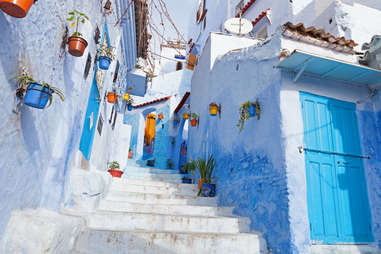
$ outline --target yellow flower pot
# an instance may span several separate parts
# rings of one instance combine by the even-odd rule
[[[216,116],[218,112],[218,108],[217,104],[213,103],[210,103],[209,107],[210,115],[212,116]]]
[[[189,119],[189,113],[184,113],[183,115],[184,119]]]
[[[130,96],[130,94],[126,93],[125,93],[123,97],[124,102],[125,101],[129,100]]]

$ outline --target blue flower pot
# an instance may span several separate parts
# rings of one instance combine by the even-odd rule
[[[216,193],[216,185],[214,184],[203,183],[202,185],[201,194],[202,197],[214,197]]]
[[[45,87],[37,83],[30,83],[27,89],[24,99],[24,104],[36,108],[41,109],[45,108],[48,102],[50,97],[52,96],[53,90],[52,90],[45,86]]]
[[[99,59],[99,68],[103,70],[108,70],[111,63],[111,59],[108,57],[104,56],[100,56]]]
[[[129,110],[127,111],[132,111],[133,107],[132,104],[128,104],[127,109]]]
[[[254,104],[250,104],[248,107],[248,110],[250,117],[254,117],[256,115],[255,106]]]

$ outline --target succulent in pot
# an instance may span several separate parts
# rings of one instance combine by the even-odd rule
[[[53,94],[55,94],[64,102],[64,95],[62,91],[56,87],[52,86],[45,82],[39,82],[35,81],[32,77],[26,74],[23,74],[16,77],[18,81],[18,87],[16,93],[16,95],[24,100],[24,104],[36,108],[41,109],[45,108],[47,104],[50,106],[53,100]]]
[[[191,125],[192,126],[194,127],[197,126],[199,118],[199,117],[196,113],[192,113],[191,116],[191,121],[190,119]]]
[[[120,166],[118,162],[119,161],[111,161],[113,162],[109,162],[108,165],[109,170],[107,171],[114,177],[116,177],[121,178],[121,177],[123,173],[124,172],[120,170]]]
[[[80,57],[83,55],[86,48],[88,44],[86,40],[81,37],[84,35],[79,32],[79,27],[80,23],[84,24],[89,19],[86,14],[80,12],[76,10],[73,11],[68,13],[69,14],[69,18],[67,18],[67,21],[71,22],[71,27],[75,27],[75,32],[68,38],[69,50],[68,50],[70,54],[76,57]]]
[[[239,109],[239,114],[240,118],[238,123],[237,126],[238,127],[240,132],[242,131],[246,120],[247,120],[251,117],[257,116],[258,121],[260,118],[260,105],[257,99],[255,102],[252,102],[248,101],[242,104]]]
[[[133,99],[131,96],[127,99],[129,100],[126,100],[126,103],[128,111],[132,111],[133,107],[132,102],[133,104]]]

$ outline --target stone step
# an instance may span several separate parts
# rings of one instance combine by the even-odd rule
[[[125,173],[130,173],[149,174],[178,174],[179,172],[179,170],[167,169],[162,169],[146,167],[132,166],[127,166],[124,170]]]
[[[123,179],[135,179],[151,181],[160,181],[174,183],[182,183],[183,174],[143,174],[135,173],[137,174],[125,172],[122,176]]]
[[[151,214],[137,213],[105,212],[97,212],[86,217],[88,227],[92,229],[118,231],[138,231],[161,232],[173,232],[196,233],[227,233],[233,234],[241,232],[249,232],[250,219],[243,217],[214,217],[196,216],[174,215]]]
[[[115,211],[119,212],[140,213],[152,213],[170,215],[179,215],[202,216],[233,216],[233,207],[223,207],[201,206],[177,205],[164,205],[156,204],[156,205],[132,203],[126,202],[113,201],[101,200],[98,207],[98,210],[103,211]]]
[[[188,196],[196,196],[198,192],[198,189],[196,185],[190,185],[189,187],[184,184],[187,187],[179,186],[152,186],[148,185],[132,184],[125,184],[121,183],[113,182],[110,187],[110,191],[129,192],[149,193],[154,194],[174,194]]]
[[[78,254],[103,254],[107,253],[118,254],[196,254],[254,254],[267,253],[266,243],[260,234],[197,234],[175,233],[166,232],[162,233],[144,232],[119,232],[92,230],[85,230],[80,234],[76,243],[76,250]]]
[[[344,245],[340,244],[330,245],[322,245],[316,244],[318,245],[311,245],[310,252],[308,253],[315,254],[322,254],[320,253],[329,254],[377,254],[381,254],[380,250],[374,247],[367,245]]]
[[[109,191],[104,199],[104,200],[113,201],[130,202],[134,203],[147,204],[155,204],[178,205],[186,205],[217,206],[216,198],[191,196],[187,196],[171,194],[152,194],[148,193],[128,192],[122,192],[110,190]]]
[[[175,183],[159,181],[147,180],[136,179],[120,178],[113,178],[112,183],[112,184],[121,185],[128,185],[130,184],[135,185],[152,186],[170,188],[182,188],[180,189],[187,188],[195,188],[198,186],[195,184],[191,184]]]

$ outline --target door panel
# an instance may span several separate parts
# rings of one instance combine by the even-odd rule
[[[305,93],[300,94],[302,106],[304,129],[304,141],[306,164],[308,208],[310,221],[311,239],[326,243],[349,242],[368,242],[373,240],[371,229],[370,211],[362,159],[352,155],[362,155],[357,120],[355,112],[355,104],[336,100]]]

